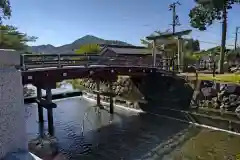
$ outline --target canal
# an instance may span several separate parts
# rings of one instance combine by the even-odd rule
[[[217,149],[215,154],[215,152],[211,150],[211,155],[216,158],[221,157],[218,153],[234,156],[240,151],[240,140],[238,136],[230,136],[226,133],[193,127],[188,124],[173,119],[165,118],[160,116],[126,110],[116,107],[114,115],[110,115],[108,111],[96,109],[94,102],[88,100],[83,97],[76,97],[74,98],[63,99],[55,101],[58,107],[54,111],[54,116],[55,136],[57,139],[60,153],[63,154],[66,159],[77,160],[81,159],[88,160],[94,159],[101,160],[116,160],[121,159],[125,160],[146,159],[174,159],[179,156],[179,151],[184,152],[188,158],[195,157],[189,147],[193,141],[189,142],[192,137],[199,138],[201,142],[193,142],[199,146],[194,146],[194,154],[202,154],[204,159],[210,157],[206,157],[208,150],[203,150],[208,148],[208,142],[210,147],[220,140],[225,143],[223,146],[230,150],[226,153]],[[39,133],[39,129],[36,104],[28,104],[26,107],[27,116],[26,114],[27,130],[29,141],[37,137]],[[206,139],[210,136],[215,137],[216,142],[211,139],[211,143]],[[44,124],[44,132],[47,132],[47,121]],[[45,122],[47,116],[45,112]],[[219,149],[226,150],[223,147]],[[155,153],[149,154],[150,151]],[[232,145],[234,149],[230,149]],[[188,159],[183,157],[182,159]]]

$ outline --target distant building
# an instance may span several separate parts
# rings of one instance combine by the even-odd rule
[[[229,66],[236,66],[240,65],[240,48],[236,48],[238,49],[236,51],[232,51],[228,53],[227,58],[227,60],[229,64]]]
[[[137,57],[142,56],[151,55],[152,53],[151,54],[151,49],[145,48],[147,47],[137,46],[128,46],[112,45],[101,45],[102,49],[100,53],[100,55],[105,56],[111,56],[109,57],[114,56],[112,57],[117,56],[132,56],[136,57],[137,55]]]
[[[148,64],[148,65],[153,64],[153,61],[152,50],[148,48],[141,46],[129,46],[111,45],[100,45],[102,48],[100,54],[101,56],[106,57],[116,57],[118,60],[128,64],[139,65],[137,64],[141,65]],[[160,65],[161,54],[157,54],[156,64],[158,65]],[[159,64],[158,63],[159,61]]]

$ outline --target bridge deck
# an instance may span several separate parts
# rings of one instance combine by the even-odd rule
[[[174,70],[170,70],[170,59],[158,59],[158,66],[153,66],[150,57],[144,59],[139,57],[135,58],[127,59],[129,58],[108,57],[76,55],[72,57],[69,55],[61,57],[59,54],[56,58],[56,55],[23,55],[21,65],[22,74],[23,80],[23,84],[43,84],[45,83],[54,84],[61,81],[69,79],[86,78],[95,78],[106,79],[110,80],[115,79],[118,75],[137,76],[144,76],[144,75],[156,72],[164,74],[175,74]]]

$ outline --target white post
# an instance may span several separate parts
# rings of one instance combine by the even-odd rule
[[[156,50],[155,52],[156,48],[156,44],[155,40],[153,40],[152,44],[152,48],[153,62],[153,66],[156,67]]]
[[[183,62],[182,47],[182,40],[179,36],[178,39],[178,71],[181,72],[183,71],[183,67],[182,64],[183,66]]]
[[[25,120],[25,110],[24,105],[23,88],[22,81],[21,72],[16,69],[15,66],[20,64],[20,54],[15,51],[9,50],[0,50],[0,159],[4,157],[9,153],[17,152],[22,151],[27,151],[28,147],[27,146],[27,140]]]

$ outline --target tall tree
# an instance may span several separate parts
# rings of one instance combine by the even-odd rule
[[[7,25],[0,25],[0,48],[7,49],[24,50],[28,49],[27,42],[31,42],[36,40],[38,38],[31,36],[29,36],[26,34],[19,32],[17,28],[13,26]]]
[[[9,0],[0,0],[0,25],[2,23],[2,19],[9,19],[11,15],[11,8]]]
[[[192,27],[197,28],[202,31],[206,30],[208,26],[212,25],[215,20],[222,21],[222,31],[221,50],[220,56],[219,69],[220,73],[224,73],[223,68],[226,42],[227,26],[227,10],[232,8],[232,5],[236,3],[240,3],[240,0],[196,0],[194,1],[198,4],[189,12],[190,22]]]

